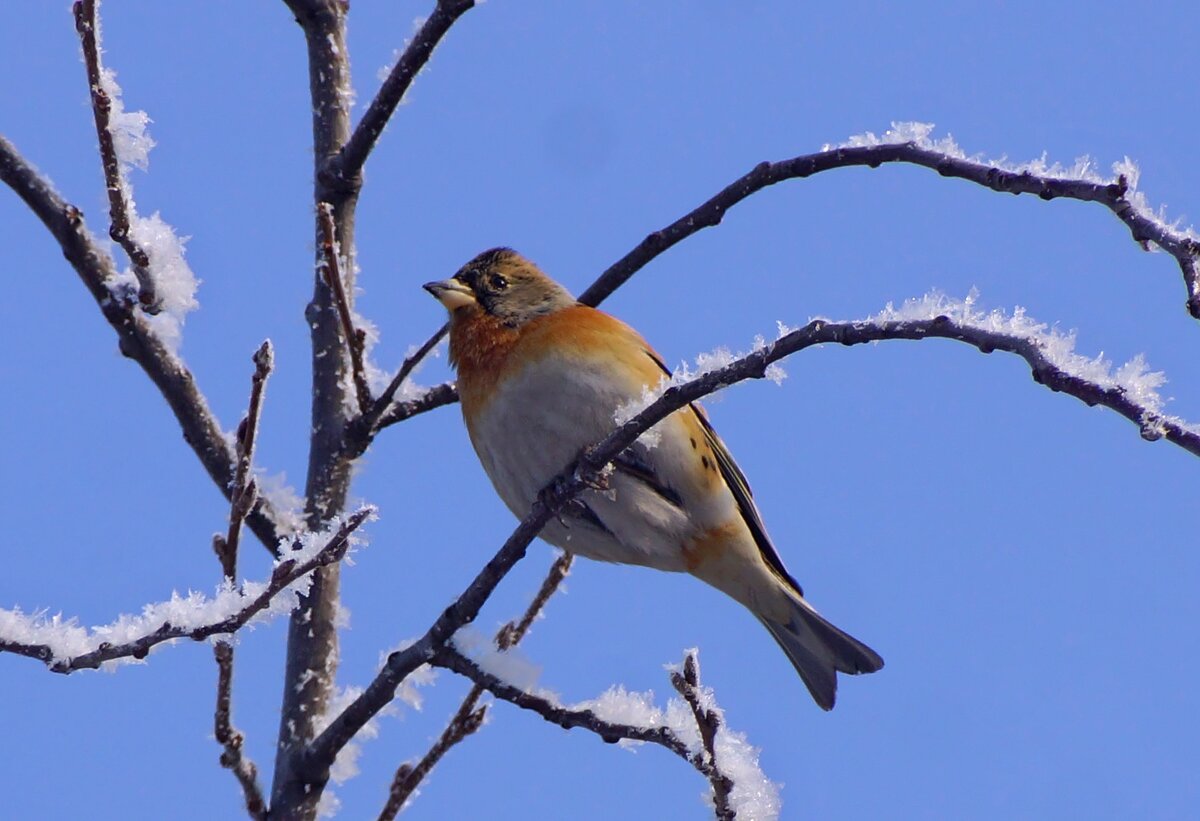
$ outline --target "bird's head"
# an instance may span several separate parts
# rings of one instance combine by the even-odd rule
[[[532,319],[577,304],[570,293],[543,273],[531,262],[509,248],[495,248],[480,254],[467,263],[451,279],[426,283],[423,287],[442,303],[454,319],[478,311],[497,318],[510,327],[517,327]]]

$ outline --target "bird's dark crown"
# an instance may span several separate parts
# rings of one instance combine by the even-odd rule
[[[486,251],[473,258],[456,273],[454,278],[471,289],[479,306],[487,313],[499,317],[508,325],[516,327],[531,319],[577,304],[569,292],[540,271],[536,265],[509,247],[498,247]]]

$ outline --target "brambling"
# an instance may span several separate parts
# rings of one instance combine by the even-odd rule
[[[499,247],[476,256],[450,279],[423,286],[450,312],[450,363],[456,367],[463,416],[473,447],[501,499],[518,518],[526,515],[543,487],[586,448],[616,428],[615,413],[671,374],[661,358],[633,329],[612,316],[577,302],[570,293],[513,250]],[[874,672],[884,666],[880,655],[824,619],[809,605],[768,536],[746,480],[699,406],[693,404],[666,417],[653,447],[640,440],[615,459],[607,490],[586,490],[540,533],[543,539],[559,548],[592,559],[689,573],[737,600],[760,620],[783,649],[820,707],[831,710],[836,699],[836,671],[851,674]]]

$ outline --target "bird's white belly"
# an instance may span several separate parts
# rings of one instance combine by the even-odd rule
[[[480,459],[502,500],[518,518],[527,515],[540,489],[575,460],[583,449],[599,441],[616,427],[615,410],[641,394],[618,386],[610,376],[576,362],[547,360],[531,364],[504,381],[477,416],[470,436]],[[621,473],[612,474],[608,491],[585,490],[580,496],[611,533],[579,524],[564,516],[566,524],[553,519],[541,536],[556,546],[598,560],[644,565],[665,570],[685,570],[683,544],[695,530],[686,513],[642,482]]]

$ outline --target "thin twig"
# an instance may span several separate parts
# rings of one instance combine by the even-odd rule
[[[563,470],[540,492],[529,513],[461,595],[440,616],[418,641],[390,655],[372,683],[313,741],[306,752],[304,770],[310,783],[323,784],[335,755],[368,720],[391,701],[399,684],[422,664],[429,663],[457,630],[473,620],[496,586],[526,552],[527,547],[556,512],[586,488],[597,486],[606,465],[652,426],[675,411],[719,389],[747,379],[764,378],[769,365],[789,355],[813,346],[832,343],[851,345],[891,339],[945,338],[965,342],[986,353],[1001,349],[1019,355],[1029,363],[1035,380],[1055,391],[1067,393],[1088,404],[1107,406],[1137,424],[1145,439],[1163,438],[1200,457],[1200,433],[1141,405],[1118,387],[1106,388],[1060,369],[1033,340],[1017,335],[983,329],[941,315],[928,320],[835,322],[817,320],[727,365],[665,391],[661,397],[594,446],[585,450],[576,463]]]
[[[371,407],[359,419],[360,428],[358,438],[359,452],[365,451],[389,409],[398,390],[414,370],[448,333],[449,325],[445,324],[404,361],[396,374]]]
[[[459,17],[475,5],[474,0],[438,0],[435,8],[400,56],[349,139],[341,150],[327,165],[322,176],[330,187],[346,186],[348,180],[357,180],[368,157],[392,115],[416,76],[429,60],[435,48]]]
[[[151,274],[149,254],[130,235],[130,208],[127,198],[127,187],[116,151],[110,122],[111,100],[104,86],[99,45],[97,39],[96,0],[77,0],[73,6],[76,29],[80,36],[90,92],[109,204],[111,223],[109,233],[112,239],[121,245],[131,260],[131,266],[139,285],[138,300],[147,313],[158,313],[160,309],[155,283]]]
[[[53,647],[46,644],[32,644],[0,638],[0,652],[9,652],[43,661],[51,671],[64,674],[86,669],[95,669],[105,662],[123,658],[144,659],[156,645],[182,638],[201,640],[209,637],[235,633],[256,615],[266,609],[277,595],[291,584],[317,569],[335,564],[343,558],[350,546],[350,535],[374,512],[374,508],[364,508],[350,515],[320,551],[302,563],[290,558],[277,563],[265,588],[236,612],[220,620],[193,627],[180,627],[165,621],[156,629],[136,639],[118,643],[103,642],[93,651],[67,658],[58,658]]]
[[[214,724],[214,736],[223,749],[220,761],[222,766],[232,771],[241,786],[248,814],[254,821],[266,821],[268,816],[265,799],[257,778],[257,767],[244,753],[244,735],[231,724],[231,704],[233,653],[232,645],[224,641],[218,641],[214,646],[214,653],[219,670],[217,703]]]
[[[253,356],[254,370],[247,413],[239,425],[236,437],[236,472],[231,494],[231,505],[227,535],[214,535],[214,548],[221,565],[226,584],[232,587],[236,580],[237,557],[242,523],[257,498],[256,484],[250,476],[266,381],[273,367],[273,350],[270,340],[265,340]],[[235,652],[231,642],[219,639],[214,645],[214,655],[218,668],[218,677],[214,729],[215,738],[222,747],[220,765],[232,771],[241,786],[248,814],[256,821],[266,821],[267,806],[257,778],[257,767],[244,753],[245,736],[232,724],[232,687]]]
[[[322,201],[317,207],[318,221],[322,234],[323,263],[320,267],[325,282],[332,292],[342,331],[350,357],[352,377],[361,414],[367,412],[373,403],[364,365],[365,332],[355,327],[350,303],[344,282],[334,219],[333,205]]]
[[[452,644],[446,644],[432,657],[429,663],[465,676],[483,687],[497,698],[537,713],[546,720],[566,729],[583,728],[594,733],[607,743],[615,743],[623,739],[652,743],[662,746],[682,758],[710,780],[715,776],[720,776],[703,752],[695,753],[671,728],[664,726],[645,727],[608,721],[600,718],[591,710],[575,710],[567,708],[513,686],[479,667],[474,661],[460,653]]]
[[[231,584],[235,581],[237,556],[242,523],[257,500],[257,485],[250,476],[266,381],[273,369],[274,355],[270,340],[265,340],[253,356],[255,371],[253,375],[247,413],[239,425],[236,436],[236,465],[234,481],[230,491],[231,507],[227,533],[223,538],[219,535],[214,537],[214,549],[220,561],[225,578]]]
[[[235,473],[235,460],[221,427],[196,383],[195,377],[180,358],[162,343],[140,311],[133,310],[124,300],[115,299],[110,286],[117,276],[116,266],[111,256],[99,246],[85,224],[80,210],[63,199],[43,176],[25,161],[12,143],[0,135],[0,177],[29,207],[56,239],[65,257],[74,269],[117,335],[121,352],[138,363],[170,406],[187,441],[216,485],[228,499]],[[275,553],[281,540],[290,534],[290,529],[268,500],[260,498],[247,518],[247,524],[267,549]]]
[[[478,730],[484,724],[488,705],[476,706],[485,688],[477,684],[472,687],[438,739],[416,765],[401,764],[393,778],[388,800],[380,814],[379,821],[391,821],[399,812],[422,781],[451,748]],[[573,555],[565,552],[558,556],[520,620],[506,623],[496,635],[495,644],[502,650],[508,650],[520,643],[546,604],[569,572],[573,559]]]
[[[718,712],[701,704],[698,662],[694,652],[689,652],[685,658],[682,671],[672,671],[670,677],[672,685],[690,707],[701,738],[703,750],[710,766],[709,779],[713,794],[715,816],[721,821],[730,821],[737,815],[729,803],[734,781],[720,769],[716,756],[715,740],[721,726],[721,718]]]

